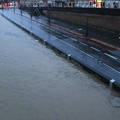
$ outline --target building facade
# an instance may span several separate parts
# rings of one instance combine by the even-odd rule
[[[44,6],[48,6],[49,5],[53,7],[78,7],[87,8],[85,7],[89,8],[87,7],[92,8],[120,8],[120,0],[14,0],[17,2],[23,5],[38,6],[42,6],[40,7]],[[10,1],[15,1],[13,0],[7,0]]]

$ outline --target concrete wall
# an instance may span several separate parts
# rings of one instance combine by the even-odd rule
[[[89,26],[90,25],[97,27],[100,27],[104,29],[114,30],[119,32],[120,30],[120,16],[115,16],[103,15],[91,14],[88,19]],[[82,24],[86,24],[87,18],[86,20],[86,15],[82,13],[78,13],[64,12],[51,11],[50,14],[51,17],[60,19],[68,21],[75,23]]]

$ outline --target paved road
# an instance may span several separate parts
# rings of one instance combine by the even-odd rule
[[[17,12],[15,13],[11,10],[4,10],[2,13],[3,15],[12,21],[14,21],[14,22],[28,31],[32,34],[33,33],[34,34],[46,42],[50,44],[61,51],[65,54],[79,62],[83,65],[89,68],[102,76],[108,80],[108,82],[111,80],[115,80],[115,85],[116,83],[119,87],[120,85],[120,79],[119,81],[120,75],[120,60],[119,51],[113,50],[111,49],[107,50],[104,48],[95,44],[93,44],[80,38],[76,38],[76,37],[77,36],[72,33],[71,35],[68,30],[67,32],[63,31],[64,30],[59,27],[54,26],[56,25],[48,25],[48,21],[44,20],[47,18],[43,18],[41,17],[40,19],[36,18],[32,18],[33,20],[30,19],[30,15],[24,13],[23,12],[21,17],[18,10]],[[115,53],[119,52],[118,53],[118,54]],[[29,16],[29,20],[28,18]]]

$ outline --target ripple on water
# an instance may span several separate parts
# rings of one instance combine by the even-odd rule
[[[115,97],[109,89],[102,84],[98,83],[96,79],[82,70],[75,66],[71,63],[61,57],[57,56],[54,52],[38,42],[33,38],[26,33],[15,26],[2,17],[0,15],[0,19],[5,22],[2,24],[9,24],[10,29],[6,29],[0,26],[1,29],[4,34],[6,33],[5,37],[1,36],[0,43],[0,104],[0,120],[39,120],[37,119],[44,120],[78,120],[82,119],[87,120],[108,120],[106,119],[113,120],[118,120],[120,117],[120,109],[117,109],[110,104],[109,98],[111,98],[111,103],[114,105],[119,105],[119,98]]]

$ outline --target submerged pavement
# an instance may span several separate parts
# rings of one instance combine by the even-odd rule
[[[48,44],[52,46],[52,49],[56,49],[61,53],[66,55],[68,59],[72,59],[79,63],[83,68],[84,69],[95,74],[101,80],[111,85],[113,84],[113,87],[118,90],[120,90],[120,63],[119,50],[116,49],[116,50],[113,50],[114,48],[108,45],[109,51],[100,47],[95,44],[93,44],[88,41],[84,41],[85,38],[80,35],[80,38],[76,38],[76,33],[70,31],[65,28],[64,29],[59,26],[54,24],[53,26],[48,24],[48,20],[47,22],[44,18],[38,19],[39,18],[34,18],[30,19],[30,16],[23,16],[26,14],[23,14],[21,15],[16,12],[15,14],[12,10],[5,10],[1,12],[3,16],[30,33],[31,34],[33,34],[42,40],[46,44]],[[118,54],[116,54],[116,52],[117,50]]]

